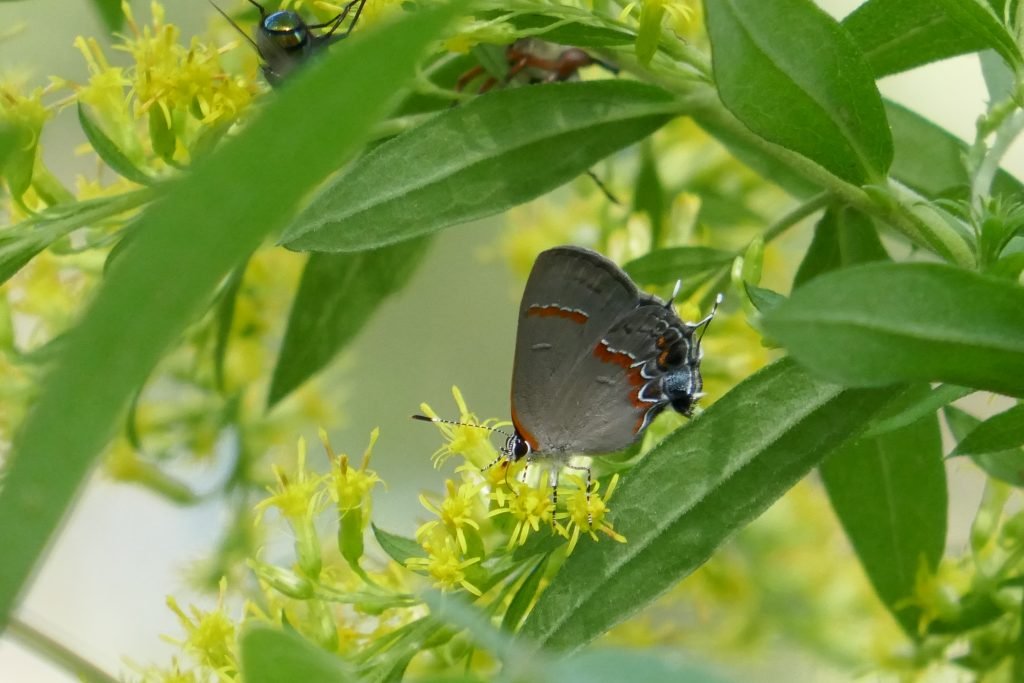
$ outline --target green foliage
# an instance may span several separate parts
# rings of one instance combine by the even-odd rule
[[[946,538],[947,493],[938,420],[934,412],[911,423],[877,436],[858,439],[833,452],[822,464],[820,472],[833,506],[878,594],[910,636],[917,636],[921,610],[910,601],[922,571],[934,572],[941,558]],[[918,387],[900,399],[912,401],[928,393],[926,388]]]
[[[502,91],[439,114],[423,125],[379,146],[322,190],[286,231],[282,241],[289,248],[308,251],[352,251],[382,246],[497,213],[548,192],[585,171],[602,158],[653,133],[673,115],[685,111],[684,105],[659,88],[632,82],[598,81]]]
[[[429,238],[418,238],[370,251],[337,254],[317,253],[309,257],[293,303],[279,358],[272,377],[268,405],[272,406],[303,382],[323,368],[350,341],[383,301],[406,284],[426,253]]]
[[[224,73],[142,98],[156,68],[136,57],[135,99],[112,105],[88,85],[75,90],[79,126],[99,161],[120,178],[78,199],[50,173],[40,154],[44,92],[0,91],[0,162],[12,225],[0,230],[0,363],[5,376],[0,408],[0,444],[12,441],[0,491],[4,557],[0,565],[0,624],[5,623],[96,457],[124,426],[108,460],[117,474],[185,505],[200,497],[162,470],[163,459],[234,430],[237,463],[221,493],[230,493],[235,515],[210,573],[215,581],[244,564],[273,599],[257,601],[269,610],[219,653],[237,659],[244,681],[325,680],[515,680],[721,680],[704,669],[657,655],[581,649],[689,579],[719,548],[817,467],[831,507],[881,605],[904,630],[906,656],[882,661],[906,676],[937,664],[966,670],[989,683],[1024,680],[1021,616],[1024,606],[1024,514],[1012,510],[1024,484],[1024,408],[1019,404],[982,420],[954,403],[983,391],[1024,399],[1024,185],[1000,166],[1024,127],[1023,13],[1017,3],[973,0],[868,0],[839,23],[808,0],[716,0],[703,3],[706,28],[693,23],[675,2],[602,10],[603,2],[481,2],[438,9],[407,2],[384,27],[358,31],[280,87],[258,111],[245,109],[259,88]],[[550,510],[547,493],[494,468],[450,486],[414,540],[372,526],[375,547],[364,543],[376,474],[327,449],[331,475],[307,472],[302,445],[298,475],[274,469],[277,486],[257,510],[276,505],[295,536],[295,564],[279,567],[255,558],[252,492],[264,490],[266,444],[244,386],[267,379],[266,404],[278,415],[352,342],[380,307],[409,283],[436,232],[539,199],[602,162],[621,207],[560,191],[541,228],[523,224],[509,241],[529,255],[564,236],[604,248],[644,287],[684,283],[674,303],[705,311],[719,292],[735,287],[707,336],[705,378],[714,405],[675,432],[656,422],[647,444],[593,464],[602,487],[572,489]],[[960,54],[980,52],[991,102],[967,143],[909,109],[881,99],[875,79]],[[26,351],[16,335],[23,296],[55,262],[99,282],[65,315],[40,315],[43,343]],[[945,548],[948,508],[943,453],[978,466],[989,478],[967,552]],[[268,240],[308,254],[285,321],[252,305],[253,272],[266,253],[288,256]],[[547,59],[509,63],[505,46],[524,37],[588,49],[607,70],[564,84]],[[148,383],[168,378],[203,395],[160,434],[139,408]],[[459,452],[474,474],[495,458],[487,436],[443,424],[440,459]],[[233,377],[232,363],[245,345],[274,348],[273,370]],[[342,566],[322,552],[314,517],[332,502]],[[494,92],[477,97],[455,86],[461,71],[477,62],[497,79]],[[380,626],[372,636],[344,645],[338,607]],[[775,239],[815,218],[801,254],[776,250]],[[124,21],[120,2],[95,1],[111,32]],[[418,572],[450,593],[423,593],[401,582]],[[96,81],[124,79],[83,48]],[[185,52],[189,68],[211,64],[216,53],[194,45]],[[940,415],[958,445],[943,448]],[[376,574],[371,564],[389,559],[401,566]],[[207,632],[176,609],[191,635]],[[284,329],[279,349],[260,334]],[[477,420],[457,394],[462,422]],[[708,221],[714,203],[732,210]]]
[[[753,131],[768,140],[805,155],[847,182],[873,182],[886,173],[892,160],[892,142],[878,90],[860,52],[847,33],[830,17],[808,0],[788,0],[769,4],[755,0],[728,0],[707,4],[708,22],[718,92],[727,108]]]
[[[553,648],[576,650],[643,606],[700,566],[723,540],[761,513],[767,506],[842,443],[854,435],[889,398],[892,390],[849,390],[818,380],[787,360],[768,367],[736,387],[696,421],[674,432],[632,470],[617,497],[617,530],[627,537],[628,543],[586,545],[571,556],[523,627],[523,634]]]
[[[942,381],[1018,396],[1024,395],[1024,335],[1024,289],[1015,284],[944,265],[916,263],[858,265],[820,277],[806,284],[764,318],[765,329],[798,359],[826,377],[855,386],[877,386],[899,381]]]
[[[0,525],[8,528],[6,560],[0,567],[0,623],[5,623],[20,591],[96,455],[112,435],[114,424],[158,360],[213,291],[218,282],[270,232],[283,226],[301,196],[355,151],[425,47],[449,15],[439,12],[420,14],[360,41],[352,41],[294,83],[280,99],[270,103],[252,124],[173,187],[139,220],[136,239],[112,266],[90,310],[62,352],[16,442],[0,496]],[[319,94],[323,106],[308,111],[306,135],[293,137],[291,163],[286,171],[273,143],[278,130],[288,126],[295,105]],[[221,189],[224,179],[243,172],[248,193],[244,198],[225,196]],[[333,126],[338,111],[349,111],[346,127]],[[61,467],[53,469],[51,455],[61,453]],[[118,360],[112,365],[103,361],[114,353]]]

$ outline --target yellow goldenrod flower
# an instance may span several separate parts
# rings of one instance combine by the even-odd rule
[[[277,507],[284,518],[294,525],[300,524],[305,520],[323,509],[324,499],[320,487],[325,477],[321,475],[311,474],[306,471],[306,445],[304,437],[298,440],[297,470],[294,478],[289,478],[279,466],[273,464],[272,469],[277,480],[277,487],[266,487],[271,495],[254,506],[257,513],[256,524],[261,521],[263,513],[270,507]]]
[[[366,27],[385,19],[401,10],[402,0],[368,0],[362,11],[359,20],[358,27]],[[345,3],[331,2],[318,0],[312,4],[327,12],[329,16],[335,16],[344,10]]]
[[[492,464],[499,458],[499,452],[490,441],[490,429],[501,424],[497,420],[489,419],[480,422],[475,414],[470,412],[459,388],[453,385],[452,390],[459,412],[457,421],[466,424],[458,425],[442,422],[434,422],[447,442],[439,448],[432,456],[435,467],[439,467],[450,457],[455,454],[461,455],[468,461],[480,469]],[[439,417],[428,404],[423,403],[419,406],[425,415],[432,418]]]
[[[589,495],[586,490],[586,483],[579,476],[569,476],[576,486],[566,498],[566,511],[555,515],[559,519],[568,519],[566,531],[569,535],[569,545],[566,553],[572,554],[582,531],[588,534],[595,541],[599,540],[596,531],[601,532],[618,542],[625,543],[627,539],[615,531],[610,523],[605,519],[608,512],[607,502],[613,494],[619,479],[619,474],[614,474],[603,497],[598,491],[601,482],[595,481]]]
[[[368,469],[372,450],[379,436],[379,428],[374,428],[371,432],[369,444],[363,454],[359,469],[351,467],[347,454],[335,455],[329,443],[325,429],[321,429],[319,435],[331,464],[331,472],[328,478],[328,491],[342,513],[362,507],[364,524],[369,522],[370,494],[374,486],[383,482],[375,471]]]
[[[27,146],[32,149],[37,145],[40,133],[44,124],[53,113],[42,103],[42,97],[45,92],[43,88],[35,88],[27,95],[22,94],[13,84],[0,84],[0,122],[27,133]]]
[[[419,496],[420,503],[428,510],[436,515],[441,519],[428,522],[418,529],[416,535],[418,540],[431,534],[441,524],[449,533],[454,534],[463,553],[468,551],[465,528],[470,527],[477,532],[481,528],[476,519],[480,514],[480,492],[483,485],[465,482],[457,487],[450,479],[445,482],[447,494],[439,505],[434,505],[424,494]]]
[[[163,5],[154,1],[151,5],[151,24],[140,26],[126,2],[124,8],[129,34],[118,38],[122,41],[113,48],[129,53],[134,62],[125,68],[112,67],[96,39],[80,37],[74,43],[85,59],[90,75],[88,85],[80,86],[57,79],[56,84],[75,89],[78,100],[89,105],[97,123],[133,161],[145,166],[150,147],[157,157],[167,160],[173,157],[186,156],[204,134],[221,133],[244,112],[259,91],[254,75],[240,76],[226,72],[220,65],[220,50],[193,38],[187,47],[179,43],[179,28],[165,22]],[[148,165],[160,167],[153,157]]]
[[[913,594],[908,598],[895,604],[897,609],[907,606],[915,606],[921,610],[918,627],[919,632],[924,634],[929,624],[940,619],[954,619],[960,611],[959,596],[966,593],[970,586],[970,577],[964,569],[949,561],[942,561],[934,572],[929,569],[926,559],[922,556],[917,569]]]
[[[512,43],[518,35],[514,25],[500,19],[487,21],[477,20],[468,17],[459,26],[457,32],[443,41],[443,46],[446,51],[462,54],[467,54],[473,46],[480,44],[501,45]]]
[[[516,545],[521,545],[525,543],[531,531],[539,531],[541,524],[551,524],[555,509],[549,491],[534,488],[525,484],[510,484],[511,494],[500,488],[492,492],[492,497],[499,507],[491,512],[490,517],[506,513],[511,514],[517,521],[506,546],[510,549]]]
[[[443,590],[449,590],[460,586],[474,595],[481,595],[481,591],[467,580],[465,569],[481,561],[480,556],[463,560],[459,548],[449,535],[442,533],[436,533],[420,542],[428,557],[411,558],[406,561],[407,567],[415,571],[425,571],[433,578],[435,586]]]
[[[142,683],[202,683],[209,679],[206,675],[193,668],[184,668],[175,656],[167,668],[153,667],[148,667],[140,671]]]
[[[178,640],[167,637],[167,640],[180,646],[195,657],[201,664],[214,670],[228,673],[237,671],[237,659],[234,651],[236,630],[235,623],[225,612],[224,602],[226,590],[226,581],[222,578],[216,608],[208,612],[192,606],[187,615],[172,596],[167,597],[167,605],[178,617],[181,624],[186,632],[184,640]]]

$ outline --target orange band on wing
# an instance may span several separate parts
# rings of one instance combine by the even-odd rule
[[[522,426],[519,420],[513,403],[511,410],[511,417],[515,431],[530,447],[535,452],[540,450],[539,444],[534,436]]]
[[[603,362],[617,365],[626,371],[627,377],[630,384],[638,389],[631,394],[631,403],[638,408],[646,408],[648,403],[639,399],[640,390],[646,381],[642,374],[640,366],[634,367],[635,360],[627,353],[610,349],[603,341],[598,343],[592,354]]]
[[[555,304],[542,305],[538,304],[532,304],[527,312],[527,316],[550,317],[560,317],[581,325],[586,323],[588,319],[587,314],[582,311],[575,309],[568,309]]]

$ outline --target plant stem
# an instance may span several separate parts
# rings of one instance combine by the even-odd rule
[[[1004,120],[997,130],[992,146],[988,150],[977,169],[971,187],[971,204],[975,212],[980,215],[984,208],[981,204],[991,192],[991,186],[1009,147],[1024,130],[1024,112],[1018,111]]]
[[[28,648],[40,655],[42,658],[63,668],[73,675],[91,683],[117,683],[118,680],[67,647],[13,616],[8,625],[8,633]]]

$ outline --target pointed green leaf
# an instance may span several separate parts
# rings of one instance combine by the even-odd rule
[[[968,33],[984,43],[984,45],[995,50],[1011,65],[1018,66],[1022,63],[1020,52],[1012,35],[988,5],[980,0],[932,0],[934,4],[940,6],[953,21],[961,31]]]
[[[1017,284],[938,264],[914,263],[882,263],[852,267],[818,277],[794,292],[790,298],[763,317],[764,330],[796,359],[823,376],[855,387],[918,381],[940,381],[1024,397],[1024,289]]]
[[[324,187],[287,230],[281,242],[295,250],[336,252],[361,250],[389,244],[495,214],[543,194],[580,175],[604,157],[651,134],[684,106],[665,90],[633,81],[606,80],[533,86],[490,93],[441,113],[417,128],[381,144]]]
[[[153,179],[138,168],[105,132],[94,122],[80,101],[77,108],[80,125],[94,151],[110,168],[123,177],[133,182],[145,185],[153,183]]]
[[[843,20],[842,24],[851,34],[878,78],[957,55],[978,51],[987,46],[986,40],[971,31],[967,31],[944,10],[941,3],[934,0],[870,0],[861,5]]]
[[[821,464],[820,472],[833,507],[878,595],[910,636],[917,635],[920,610],[910,605],[919,570],[923,566],[934,571],[943,552],[946,536],[947,495],[945,473],[938,420],[934,412],[914,423],[874,438],[862,438],[835,451]],[[923,386],[914,391],[918,397],[927,395],[928,388]]]
[[[357,334],[385,300],[404,286],[421,262],[427,248],[428,238],[420,238],[372,250],[341,254],[312,254],[308,260],[290,313],[288,325],[271,382],[267,404],[271,407],[327,365]]]
[[[1018,448],[1024,444],[1024,404],[1017,404],[1009,409],[987,419],[976,427],[959,442],[954,451],[955,455],[975,455]]]
[[[887,171],[892,160],[892,142],[883,106],[872,74],[849,33],[810,0],[709,0],[705,5],[709,35],[712,43],[714,73],[722,103],[746,126],[765,139],[802,154],[847,181],[859,184],[880,179]]]
[[[538,561],[517,590],[503,616],[502,623],[502,628],[507,631],[513,632],[517,631],[522,620],[536,596],[546,572],[551,554],[545,554]]]
[[[876,437],[891,431],[908,426],[939,410],[951,403],[972,393],[972,389],[955,385],[944,384],[918,397],[891,415],[882,416],[868,428],[862,438],[869,438]]]
[[[524,624],[520,635],[552,648],[575,650],[640,609],[704,563],[719,544],[758,515],[832,451],[863,428],[878,409],[895,393],[891,390],[848,390],[820,381],[786,359],[764,369],[735,387],[702,415],[668,437],[633,468],[609,502],[612,524],[628,541],[622,544],[604,540],[580,545],[566,561]]]
[[[4,561],[0,563],[0,625],[6,621],[17,598],[97,454],[115,431],[116,423],[161,356],[208,303],[217,284],[270,233],[282,227],[308,192],[355,152],[413,70],[417,59],[452,15],[451,5],[444,9],[415,12],[399,21],[344,41],[282,88],[244,129],[172,185],[162,199],[136,220],[137,233],[122,254],[110,265],[102,285],[78,326],[68,333],[33,408],[15,438],[0,496],[0,528],[4,529]],[[282,131],[288,130],[288,155],[280,155],[279,144]],[[302,111],[302,126],[294,126],[296,111]]]
[[[850,207],[830,207],[816,225],[813,238],[794,278],[794,289],[817,276],[830,271],[859,263],[889,259],[870,218]]]
[[[92,0],[93,4],[108,30],[112,34],[121,30],[124,20],[124,14],[121,0]]]
[[[416,557],[424,557],[425,553],[423,549],[416,541],[391,533],[371,524],[372,531],[379,546],[393,559],[404,566],[408,559]]]
[[[747,296],[759,313],[764,314],[785,300],[785,296],[770,289],[764,288],[744,282],[744,288]]]
[[[1017,448],[1003,451],[984,453],[971,456],[972,460],[989,475],[995,478],[1018,487],[1024,487],[1024,449]],[[955,439],[960,440],[965,438],[983,422],[979,419],[953,406],[947,406],[943,412],[951,433]]]
[[[656,246],[660,244],[669,201],[659,175],[656,155],[652,149],[649,138],[641,147],[641,157],[640,166],[635,182],[633,205],[633,212],[647,214],[651,229],[651,243]]]
[[[305,683],[341,683],[360,680],[351,667],[343,660],[321,649],[292,630],[281,630],[265,625],[250,624],[244,631],[240,640],[241,680],[245,683],[292,683],[299,680]]]
[[[8,125],[4,131],[4,146],[3,165],[0,169],[0,176],[5,182],[12,197],[19,199],[31,186],[38,145],[38,137],[34,132],[22,126]]]
[[[667,284],[673,283],[680,279],[688,279],[696,275],[720,268],[730,263],[736,257],[733,252],[702,246],[677,247],[658,249],[631,261],[624,266],[624,270],[637,282],[644,285]]]

